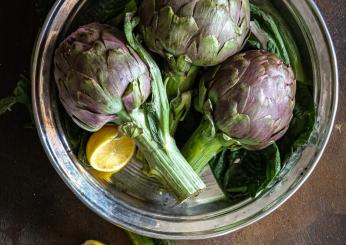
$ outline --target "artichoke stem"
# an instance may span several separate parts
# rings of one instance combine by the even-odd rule
[[[174,136],[179,123],[180,123],[181,120],[177,119],[170,119],[170,131],[171,135],[172,135]]]
[[[170,101],[170,131],[171,135],[174,135],[178,126],[179,123],[184,120],[190,109],[191,105],[192,95],[192,91],[187,91],[180,94],[174,99]]]
[[[182,153],[193,169],[197,174],[200,174],[211,159],[224,149],[224,146],[217,135],[207,135],[208,128],[210,127],[207,120],[203,120],[199,126],[183,147]]]
[[[199,70],[198,66],[191,65],[189,69],[185,72],[181,72],[171,68],[169,65],[166,69],[170,70],[169,71],[165,73],[165,79],[167,95],[169,99],[170,100],[174,99],[178,94],[192,89],[197,75]]]
[[[197,66],[192,65],[184,72],[180,72],[173,68],[172,66],[168,65],[169,66],[165,68],[169,70],[165,75],[165,79],[167,95],[170,102],[171,111],[170,122],[170,129],[171,135],[174,135],[177,127],[180,122],[183,121],[185,116],[188,112],[190,108],[191,102],[191,97],[184,96],[184,98],[179,98],[185,93],[190,93],[194,85],[195,80],[199,70]],[[184,106],[178,105],[178,106],[173,102],[177,100],[183,100]]]
[[[158,143],[145,128],[143,132],[135,137],[137,145],[147,161],[150,167],[151,173],[157,176],[160,180],[176,197],[178,201],[182,202],[193,196],[198,195],[206,186],[200,178],[190,166],[182,155],[176,145],[174,139],[169,136],[165,138],[165,143]]]

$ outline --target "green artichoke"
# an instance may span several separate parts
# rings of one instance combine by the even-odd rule
[[[182,201],[200,192],[205,186],[203,182],[189,165],[179,151],[174,140],[169,133],[169,105],[159,68],[150,56],[133,36],[133,29],[136,25],[136,21],[132,19],[132,14],[126,14],[125,35],[130,46],[126,45],[124,35],[116,29],[110,26],[94,23],[81,27],[64,40],[57,49],[55,55],[55,79],[58,87],[60,99],[67,112],[79,126],[89,131],[96,131],[107,123],[114,123],[118,125],[121,132],[135,140],[137,145],[149,164],[152,175],[160,179],[165,186],[175,194],[178,200]],[[151,91],[151,99],[150,103],[145,103]]]
[[[186,98],[191,97],[191,90],[198,72],[198,66],[212,66],[222,62],[232,55],[240,51],[244,44],[249,32],[250,12],[249,0],[182,0],[144,0],[140,6],[139,13],[141,20],[141,30],[146,44],[148,48],[164,57],[166,62],[164,71],[165,77],[167,94],[171,102],[171,133],[173,134],[179,122],[183,120],[190,108],[191,100]]]
[[[211,66],[219,64],[234,54],[240,51],[249,32],[250,14],[249,0],[144,0],[140,9],[140,14],[142,25],[142,31],[146,45],[153,51],[162,55],[171,54],[175,56],[185,55],[191,60],[192,64],[199,66]]]
[[[256,50],[242,53],[231,58],[205,76],[200,89],[202,96],[208,97],[203,109],[206,116],[198,128],[183,148],[183,154],[195,170],[201,171],[211,158],[227,146],[233,149],[244,148],[250,150],[259,150],[265,148],[281,138],[287,130],[293,115],[293,111],[295,103],[296,83],[292,69],[274,54],[269,52]],[[204,82],[208,88],[203,89]]]

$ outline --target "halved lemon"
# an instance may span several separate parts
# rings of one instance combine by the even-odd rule
[[[135,145],[134,141],[130,138],[126,136],[120,135],[115,125],[106,125],[98,131],[92,134],[87,143],[86,150],[86,155],[89,162],[92,167],[96,170],[102,172],[113,173],[117,172],[123,168],[129,161],[132,157],[134,153],[135,149]]]
[[[85,241],[82,245],[106,245],[104,243],[94,240],[89,240]]]

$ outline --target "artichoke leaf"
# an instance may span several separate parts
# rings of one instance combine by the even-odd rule
[[[215,58],[217,57],[221,49],[220,44],[216,37],[211,35],[208,35],[198,42],[195,40],[192,42],[190,46],[191,50],[190,54],[194,57],[198,57],[199,63],[198,65],[203,66],[209,66],[216,65],[216,63],[214,63]],[[227,46],[232,45],[232,43],[228,43]]]
[[[182,43],[188,43],[194,35],[198,30],[198,27],[195,21],[192,17],[181,17],[175,14],[171,6],[166,6],[159,11],[158,16],[155,16],[153,21],[156,27],[143,27],[144,37],[145,40],[152,40],[147,44],[150,49],[161,52],[162,55],[164,55],[164,50],[168,51],[175,55],[180,55],[184,53]],[[160,33],[155,33],[157,29],[162,30]],[[172,31],[173,28],[174,34]]]
[[[166,88],[168,99],[172,99],[177,96],[179,92],[182,93],[192,89],[194,82],[199,70],[197,66],[192,65],[191,60],[185,55],[181,55],[176,57],[167,53],[166,56],[166,61],[164,69],[165,81]]]
[[[170,118],[170,131],[173,136],[179,123],[180,122],[184,120],[189,111],[191,106],[192,92],[193,91],[187,91],[183,93],[179,92],[177,96],[173,99],[170,102],[171,113]]]
[[[135,139],[136,138],[143,133],[143,132],[142,128],[138,127],[139,126],[132,122],[126,122],[128,123],[124,123],[121,125],[119,127],[120,132],[121,132],[125,135],[126,135],[131,138]]]

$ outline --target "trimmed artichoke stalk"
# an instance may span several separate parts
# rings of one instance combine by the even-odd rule
[[[201,172],[207,163],[220,151],[228,147],[232,150],[243,148],[250,150],[260,150],[265,148],[281,138],[286,133],[293,115],[293,111],[295,103],[296,83],[292,69],[274,54],[269,52],[256,50],[244,52],[234,56],[204,76],[200,86],[200,95],[205,97],[198,100],[205,101],[202,109],[206,116],[202,121],[199,127],[187,142],[182,151],[187,160],[195,171]],[[207,89],[202,85],[207,84]]]
[[[152,174],[157,176],[176,196],[179,201],[183,201],[188,198],[199,193],[206,186],[189,165],[176,147],[174,140],[169,133],[169,106],[159,69],[148,53],[144,50],[133,36],[132,31],[137,22],[128,13],[125,24],[126,36],[130,45],[127,47],[124,35],[113,27],[96,23],[89,24],[81,27],[61,43],[55,54],[55,78],[58,88],[61,102],[67,112],[80,127],[88,131],[96,131],[108,123],[114,123],[118,125],[121,132],[134,139],[150,166]],[[144,103],[152,92],[152,100],[148,103]]]
[[[177,124],[182,121],[190,107],[191,101],[191,96],[183,93],[190,93],[195,79],[197,75],[199,66],[206,67],[220,64],[228,58],[241,50],[249,33],[250,13],[249,0],[172,0],[168,1],[164,0],[147,0],[142,2],[139,13],[141,20],[141,30],[146,44],[148,48],[164,57],[166,61],[165,78],[167,93],[171,103],[171,118],[172,124],[171,131],[173,134]]]

